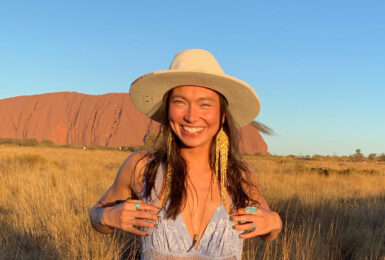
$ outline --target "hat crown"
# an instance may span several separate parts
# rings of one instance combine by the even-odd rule
[[[180,52],[176,54],[171,64],[169,70],[195,71],[211,73],[220,74],[224,74],[224,72],[215,58],[212,54],[205,50],[201,49],[189,49]]]

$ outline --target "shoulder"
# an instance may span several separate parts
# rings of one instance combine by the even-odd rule
[[[141,190],[143,185],[143,176],[148,162],[152,156],[152,154],[148,152],[144,151],[137,151],[130,154],[125,160],[122,164],[118,172],[114,185],[118,186],[122,185],[127,186],[137,192]]]
[[[152,156],[152,154],[148,152],[144,151],[137,151],[132,153],[126,158],[121,167],[121,170],[126,171],[128,171],[132,173],[138,173],[142,171],[145,167]]]

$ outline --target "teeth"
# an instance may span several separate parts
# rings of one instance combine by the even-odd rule
[[[191,128],[193,127],[182,126],[183,129],[190,133],[195,133],[202,130],[203,128],[204,127],[199,127]]]

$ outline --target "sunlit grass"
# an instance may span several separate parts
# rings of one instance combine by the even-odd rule
[[[110,186],[121,163],[129,154],[125,152],[99,150],[85,151],[78,149],[39,147],[21,147],[0,145],[0,259],[119,259],[123,256],[129,259],[134,258],[138,243],[133,242],[134,237],[122,232],[115,232],[110,235],[99,234],[91,228],[88,218],[88,210],[106,190]],[[297,161],[292,158],[282,157],[249,156],[245,159],[254,165],[265,196],[273,209],[279,212],[284,222],[284,228],[278,239],[271,243],[266,244],[258,239],[247,240],[243,259],[326,259],[383,259],[385,255],[385,162],[357,162],[326,160]]]

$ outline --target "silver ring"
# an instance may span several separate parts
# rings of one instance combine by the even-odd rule
[[[254,231],[258,228],[257,227],[253,222],[252,224],[252,229],[251,227],[250,232]]]
[[[139,208],[139,201],[137,201],[136,204],[136,210],[140,209]]]

